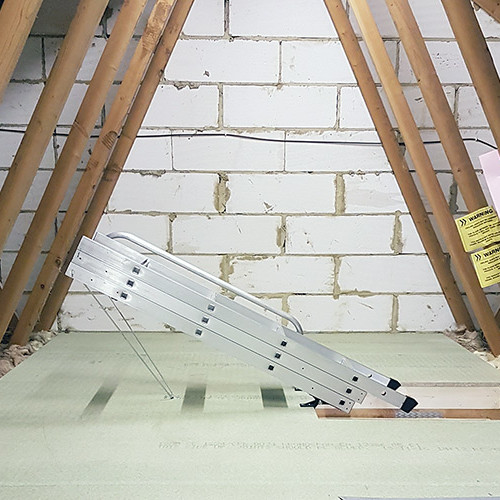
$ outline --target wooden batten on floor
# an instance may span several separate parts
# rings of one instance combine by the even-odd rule
[[[384,408],[374,408],[366,409],[354,408],[348,416],[336,408],[317,407],[316,412],[318,418],[349,418],[353,419],[360,418],[368,419],[381,418],[434,418],[457,419],[477,419],[500,420],[500,409],[479,409],[475,408],[467,409],[443,408],[423,409],[415,409],[409,414],[405,414],[401,410],[397,410]]]
[[[316,409],[317,417],[322,418],[434,418],[459,419],[479,419],[500,420],[500,387],[479,385],[473,386],[414,386],[402,388],[399,390],[412,394],[419,402],[419,406],[407,414],[398,409],[386,406],[373,396],[368,395],[360,406],[355,406],[349,415],[327,405],[319,405]]]

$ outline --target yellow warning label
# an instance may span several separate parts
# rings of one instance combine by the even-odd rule
[[[485,288],[486,287],[500,282],[500,244],[498,244],[471,254],[472,259],[481,287]]]
[[[478,210],[456,220],[457,227],[464,247],[467,252],[481,247],[485,247],[493,243],[500,242],[500,222],[498,216],[493,208],[489,206]]]

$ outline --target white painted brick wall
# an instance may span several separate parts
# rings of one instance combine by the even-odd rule
[[[444,172],[440,173],[437,173],[437,178],[438,182],[442,189],[445,198],[449,205],[451,205],[451,193],[453,181],[453,175],[449,172]],[[413,172],[412,175],[415,183],[420,193],[424,193],[418,172]],[[422,198],[426,210],[430,213],[432,212],[431,206],[426,197]]]
[[[399,306],[398,331],[442,331],[454,323],[454,321],[446,301],[442,295],[402,295],[398,297]]]
[[[172,170],[172,154],[171,139],[167,137],[161,137],[157,138],[139,138],[135,141],[123,170],[144,171],[163,171]],[[170,130],[162,130],[154,131],[144,130],[138,135],[145,135],[168,134]]]
[[[4,125],[8,124],[27,125],[30,119],[43,88],[43,84],[37,83],[38,84],[14,83],[9,84],[5,90],[3,99],[0,105],[0,124]]]
[[[403,92],[407,100],[411,112],[418,128],[433,128],[433,123],[420,89],[416,86],[411,86],[407,87],[403,87]],[[450,109],[453,110],[455,105],[455,88],[451,86],[442,86],[450,106]],[[381,94],[383,102],[387,110],[393,126],[396,128],[397,124],[384,92],[381,89]]]
[[[189,137],[173,137],[173,147],[174,169],[180,171],[242,171],[261,172],[280,171],[284,170],[284,154],[285,144],[277,142],[263,142],[251,140],[244,140],[232,137],[205,137],[201,139]],[[284,140],[284,132],[256,133],[252,132],[252,136],[268,139]],[[180,131],[181,134],[187,131]]]
[[[313,294],[332,293],[333,289],[334,262],[332,257],[315,257],[277,256],[257,260],[241,258],[231,259],[232,272],[229,277],[232,284],[251,293],[264,294],[287,293],[291,290],[299,290],[303,293]]]
[[[392,297],[383,295],[370,297],[348,296],[342,296],[336,299],[330,296],[315,296],[293,296],[288,299],[290,307],[290,313],[299,319],[304,329],[308,331],[367,332],[387,331],[391,329],[392,306]]]
[[[350,214],[359,213],[385,213],[398,211],[407,212],[408,210],[402,196],[394,176],[392,173],[371,174],[352,174],[344,176],[345,194],[345,212]]]
[[[333,82],[351,84],[355,85],[356,81],[340,41],[295,41],[283,41],[282,48],[282,59],[283,63],[282,80],[286,83],[329,83]],[[384,43],[394,65],[397,60],[397,45],[394,41]],[[379,79],[370,60],[370,67],[377,83]],[[367,53],[366,46],[363,41],[362,46],[363,51]]]
[[[24,134],[16,133],[5,133],[1,135],[0,162],[0,169],[6,169],[10,168],[22,139]],[[40,163],[40,169],[49,169],[54,167],[54,152],[53,141],[49,141],[46,151]],[[23,130],[21,129],[13,128],[16,130]]]
[[[34,214],[32,213],[20,213],[8,238],[6,242],[4,250],[7,251],[18,251],[24,240],[24,237],[32,221]],[[48,251],[51,243],[55,235],[55,226],[49,233],[43,247],[43,251]]]
[[[387,256],[348,256],[342,258],[339,275],[339,287],[344,292],[399,293],[408,293],[415,292],[419,293],[434,292],[439,292],[440,290],[437,280],[432,272],[427,256],[409,255],[403,255]]]
[[[442,84],[467,83],[471,82],[470,76],[462,57],[457,43],[453,41],[429,41],[426,45],[433,62],[437,74]],[[401,46],[401,61],[399,69],[399,80],[403,83],[416,83],[416,79],[404,50],[403,46]]]
[[[349,128],[362,128],[360,129],[374,128],[374,126],[365,103],[358,87],[343,87],[340,92],[340,127],[344,129]]]
[[[38,80],[42,78],[42,48],[41,39],[37,38],[28,38],[20,58],[12,76],[12,80]]]
[[[194,134],[198,137],[162,137],[137,140],[99,229],[105,232],[121,230],[133,232],[168,250],[298,316],[309,331],[440,331],[453,322],[381,145],[299,144],[292,141],[379,141],[323,0],[196,0],[142,128],[141,134]],[[439,0],[410,0],[463,136],[494,141]],[[31,35],[0,109],[0,125],[25,128],[62,41],[62,36]],[[384,1],[369,0],[391,59],[397,71],[424,141],[438,137]],[[65,139],[52,139],[1,261],[2,275],[6,276]],[[98,330],[116,329],[83,286],[74,284],[58,323],[62,328]],[[106,41],[99,28],[59,122],[58,132],[68,132]],[[456,216],[466,210],[441,146],[429,144],[428,151],[447,202]],[[22,136],[0,132],[0,184],[6,175]],[[494,59],[500,66],[500,26],[480,10],[477,12]],[[124,308],[134,330],[164,330],[166,326],[145,314]],[[95,138],[86,148],[56,223],[60,224],[66,207],[89,157]],[[490,150],[482,144],[467,142],[474,166],[480,170],[478,156]],[[105,118],[127,65],[122,63],[102,114]],[[268,143],[227,136],[208,136],[214,133],[258,136]],[[150,2],[135,32],[140,36],[154,1]],[[54,16],[54,34],[61,35],[59,16]],[[137,44],[138,37],[130,45],[125,60],[129,60]],[[114,310],[114,319],[124,328],[123,321]],[[115,12],[108,24],[111,29],[117,17]],[[498,298],[488,296],[497,308]],[[270,141],[288,139],[288,144]],[[376,82],[378,77],[369,61]]]
[[[120,231],[132,233],[163,249],[167,249],[169,238],[169,220],[167,216],[163,215],[151,216],[152,215],[129,214],[105,214],[102,218],[97,230],[104,234],[108,234],[119,229]]]
[[[394,225],[395,220],[394,216],[371,216],[339,216],[329,217],[321,216],[299,217],[287,217],[286,222],[286,252],[292,254],[382,254],[391,253],[391,244],[393,239]]]
[[[226,86],[224,90],[224,125],[230,127],[272,127],[295,128],[321,128],[334,126],[336,121],[336,109],[337,91],[336,87],[308,86],[285,86],[279,87],[263,86],[259,87],[243,86]]]
[[[288,83],[330,83],[333,81],[340,83],[355,83],[355,79],[340,41],[332,41],[328,42],[322,41],[284,41],[282,47],[283,75],[282,73],[283,82]],[[317,63],[321,60],[321,64]]]
[[[400,216],[402,236],[402,253],[425,253],[425,251],[411,216],[408,214],[404,214]]]
[[[475,89],[472,87],[462,87],[458,89],[457,99],[458,103],[457,105],[458,113],[458,123],[460,127],[482,127],[487,126],[487,122]]]
[[[50,171],[38,171],[29,190],[26,198],[23,204],[23,211],[33,211],[37,208],[46,186],[50,177]],[[7,171],[0,171],[0,185],[2,185],[7,175]]]
[[[234,82],[257,83],[277,83],[279,71],[279,53],[280,49],[278,41],[214,40],[179,40],[165,74],[165,79],[175,81],[206,82]]]
[[[93,75],[100,58],[100,56],[106,45],[106,41],[102,38],[95,38],[90,45],[81,67],[77,75],[76,80],[81,81],[90,81]],[[46,39],[45,46],[46,73],[49,74],[53,66],[62,43],[62,39],[57,38]]]
[[[66,102],[59,119],[58,124],[61,125],[71,126],[74,121],[80,106],[82,99],[83,99],[88,88],[87,84],[80,83],[76,83],[73,87]],[[100,117],[95,121],[100,124]]]
[[[224,35],[224,0],[196,0],[193,5],[187,19],[183,29],[183,34],[191,36],[211,36],[215,37]]]
[[[230,192],[230,197],[226,207],[226,213],[333,213],[335,209],[335,176],[326,174],[313,176],[300,174],[230,174],[227,186]]]
[[[216,86],[211,85],[194,88],[185,87],[178,89],[172,85],[160,85],[157,91],[144,121],[144,126],[148,127],[203,127],[216,126],[218,119],[218,112],[219,92]]]
[[[173,248],[175,252],[186,253],[209,253],[252,254],[279,254],[279,232],[281,225],[281,216],[246,216],[242,217],[234,216],[179,216],[172,222],[172,230]]]
[[[234,36],[246,36],[253,37],[257,36],[274,37],[298,37],[302,38],[315,37],[335,37],[336,33],[322,0],[274,0],[270,2],[266,0],[257,0],[250,2],[243,0],[230,0],[230,34]]]
[[[160,212],[164,213],[175,212],[216,212],[214,205],[214,193],[216,184],[218,180],[217,176],[212,174],[202,174],[198,175],[178,173],[168,173],[161,175],[124,172],[119,179],[117,187],[109,203],[109,211]]]
[[[1,262],[2,278],[5,279],[8,275],[14,263],[16,256],[15,252],[4,251],[2,255]],[[35,283],[37,277],[42,267],[45,256],[45,252],[39,256],[28,281],[25,287],[25,291],[31,291]],[[26,295],[22,303],[23,306],[28,297]],[[16,310],[19,312],[22,310],[22,306]]]
[[[286,171],[317,172],[347,172],[361,170],[366,171],[389,171],[390,167],[382,147],[377,145],[351,146],[343,144],[329,144],[321,145],[289,142],[286,146]],[[287,132],[287,139],[291,141],[297,140],[352,142],[378,142],[378,137],[375,131],[338,131],[340,132],[309,133],[295,134],[291,132]]]

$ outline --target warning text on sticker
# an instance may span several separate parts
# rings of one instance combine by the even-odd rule
[[[456,219],[457,227],[464,247],[466,251],[470,251],[487,246],[493,243],[500,242],[500,222],[498,216],[492,207],[484,207],[463,217]]]

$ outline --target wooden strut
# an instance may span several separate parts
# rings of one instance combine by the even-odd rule
[[[474,0],[475,4],[480,7],[498,22],[500,23],[500,1],[496,0]]]
[[[412,176],[405,161],[386,111],[359,43],[350,22],[341,0],[324,0],[330,16],[333,22],[369,111],[386,154],[422,242],[448,304],[457,324],[462,324],[473,329],[473,322],[449,267],[448,259],[444,254]]]
[[[408,0],[385,0],[400,37],[412,68],[414,72],[446,155],[455,179],[469,211],[472,212],[487,206],[487,201],[479,182],[467,150],[441,84],[419,28],[410,6]]]
[[[468,70],[485,114],[497,146],[500,147],[500,81],[491,55],[471,4],[469,0],[441,0]]]
[[[177,0],[171,10],[166,7],[172,3],[159,0],[155,7],[156,15],[154,19],[150,18],[150,22],[143,35],[114,101],[102,132],[89,160],[88,164],[47,257],[18,323],[11,340],[12,344],[25,344],[37,320],[78,231],[86,209],[93,195],[127,113],[133,101],[143,75],[162,34],[166,29],[165,22],[170,12],[167,25],[175,28],[168,28],[167,36],[174,38],[173,46],[179,36],[192,4],[193,0]],[[163,68],[157,73],[156,78],[162,78]],[[167,59],[171,56],[169,51]]]
[[[318,418],[416,418],[434,418],[457,419],[477,419],[500,420],[500,409],[494,408],[444,408],[414,409],[408,414],[404,414],[400,410],[396,410],[387,408],[354,408],[348,415],[332,407],[317,407],[316,412]]]
[[[82,236],[93,236],[118,180],[157,88],[188,13],[194,0],[180,2],[178,1],[174,7],[167,26],[130,111],[115,148],[110,158],[85,217],[66,260],[64,270],[71,259]],[[73,280],[60,272],[42,311],[37,328],[43,330],[51,328]]]
[[[107,4],[109,0],[81,0],[60,50],[32,116],[4,183],[0,192],[0,252],[2,251],[24,202],[56,125],[73,85],[93,36]]]
[[[399,126],[402,135],[421,181],[423,189],[429,202],[466,293],[491,350],[495,356],[500,354],[500,330],[484,293],[480,286],[469,256],[464,250],[456,226],[415,122],[399,81],[396,74],[366,0],[351,0],[350,4],[359,24],[370,53]]]
[[[2,101],[4,93],[20,56],[38,12],[42,4],[42,0],[4,0],[0,10],[0,53],[2,56],[0,59],[0,102]]]
[[[124,2],[115,25],[106,45],[68,136],[36,212],[0,295],[0,337],[4,334],[40,254],[45,240],[53,226],[54,220],[76,170],[84,149],[93,130],[121,62],[125,54],[136,25],[146,5],[147,0],[141,0],[133,2]]]

